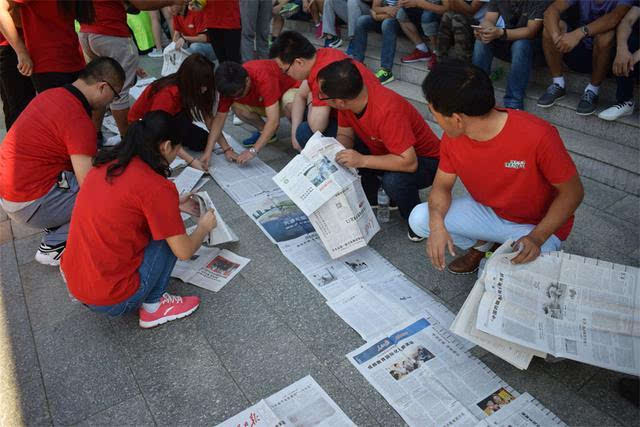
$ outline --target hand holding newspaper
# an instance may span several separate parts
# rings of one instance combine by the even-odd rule
[[[237,236],[225,222],[220,215],[219,211],[216,211],[217,226],[208,234],[203,243],[208,246],[212,246],[229,242],[235,242],[239,240]],[[215,212],[215,207],[208,193],[203,191],[196,193],[192,196],[198,203],[198,216],[202,215],[212,208]]]

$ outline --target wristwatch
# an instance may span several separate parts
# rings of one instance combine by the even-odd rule
[[[589,29],[587,25],[584,25],[581,29],[585,37],[589,37],[590,33],[589,35]]]
[[[250,152],[255,156],[257,156],[258,152],[257,151],[254,147],[250,147],[248,151]]]
[[[501,36],[500,37],[501,40],[507,40],[507,29],[505,28],[503,28],[503,32]]]

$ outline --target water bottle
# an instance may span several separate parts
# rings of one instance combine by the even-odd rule
[[[390,216],[390,209],[389,211],[390,201],[389,197],[381,186],[378,191],[377,198],[378,205],[377,214],[377,218],[379,223],[385,223],[389,222]]]

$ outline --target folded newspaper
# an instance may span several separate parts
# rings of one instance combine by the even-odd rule
[[[546,353],[633,375],[640,375],[640,291],[638,287],[638,268],[611,263],[560,252],[545,253],[529,264],[513,265],[510,260],[516,255],[509,240],[501,246],[486,263],[484,271],[459,313],[451,330],[522,369],[526,369],[533,355],[542,356]]]
[[[228,250],[213,247],[209,248],[203,246],[187,261],[178,260],[170,276],[180,279],[185,282],[216,292],[218,291],[228,283],[249,263],[249,259],[239,256]]]
[[[280,391],[248,408],[231,418],[218,425],[218,427],[227,427],[250,426],[254,427],[303,426],[334,427],[351,427],[355,425],[323,389],[317,383],[311,376],[307,376]]]
[[[204,191],[193,194],[193,198],[197,200],[199,208],[199,216],[211,209],[215,211],[216,215],[217,225],[208,235],[203,242],[205,245],[212,246],[230,242],[235,242],[239,240],[237,236],[229,226],[224,221],[220,215],[219,211],[215,210],[215,207],[210,197],[207,192]]]
[[[345,167],[335,162],[335,155],[345,148],[334,138],[325,138],[317,131],[299,155],[298,155],[284,168],[273,179],[289,198],[306,214],[331,257],[335,259],[367,245],[370,240],[380,229],[379,225],[363,190],[355,169]]]

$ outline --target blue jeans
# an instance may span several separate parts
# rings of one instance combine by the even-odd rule
[[[304,148],[309,139],[312,137],[315,132],[311,129],[307,121],[303,121],[305,122],[301,122],[296,131],[296,138],[301,147]],[[325,137],[336,137],[338,124],[337,119],[330,117],[327,127],[321,132]]]
[[[370,15],[363,15],[358,18],[355,33],[353,40],[353,57],[360,62],[364,62],[366,48],[367,46],[368,32],[374,30],[382,33],[383,40],[381,51],[381,68],[391,72],[393,67],[396,45],[397,34],[399,25],[396,19],[385,19],[380,22],[374,20]]]
[[[521,224],[509,221],[499,217],[492,209],[477,202],[472,198],[468,196],[453,199],[450,207],[445,217],[445,226],[456,246],[463,249],[471,248],[477,241],[493,242],[502,244],[510,238],[516,240],[530,233],[536,227],[531,224]],[[430,233],[429,226],[429,212],[427,203],[422,203],[414,208],[409,218],[409,225],[416,234],[423,237],[428,237]],[[553,235],[540,247],[542,252],[556,251],[560,249],[561,241],[557,236]]]
[[[198,53],[202,55],[213,63],[217,60],[214,50],[210,43],[191,43],[189,47],[185,50],[190,53]]]
[[[397,21],[404,22],[410,21],[417,27],[419,27],[419,33],[421,32],[424,36],[432,37],[437,35],[441,16],[437,13],[419,8],[401,8],[396,15]]]
[[[154,240],[149,243],[144,252],[143,262],[138,270],[140,279],[140,286],[136,293],[123,302],[108,306],[87,305],[87,307],[94,311],[112,316],[119,316],[137,309],[143,303],[154,303],[159,301],[166,290],[171,273],[177,260],[166,241],[167,240]]]
[[[510,51],[511,63],[511,69],[508,76],[506,91],[503,101],[504,106],[508,108],[523,109],[525,92],[528,85],[530,73],[533,63],[533,40],[520,39],[512,42],[499,40],[495,40],[490,43],[486,44],[476,40],[473,52],[472,62],[489,74],[491,70],[491,66],[494,55],[496,49],[507,49]]]

